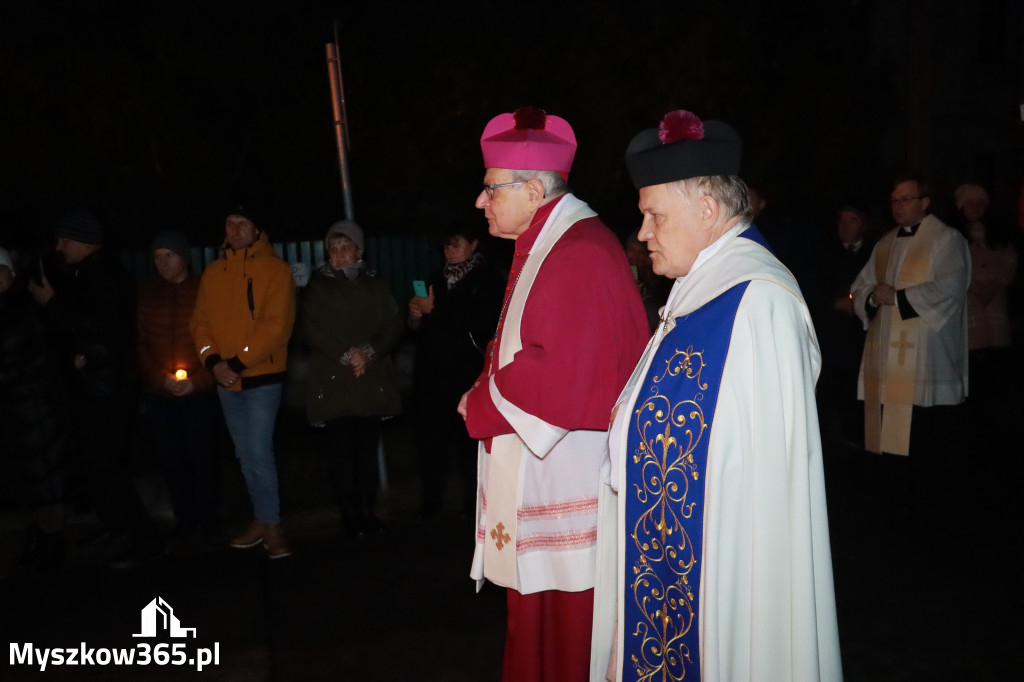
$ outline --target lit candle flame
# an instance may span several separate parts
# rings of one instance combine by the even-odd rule
[[[175,379],[178,381],[182,381],[187,379],[187,371],[183,369],[180,369],[175,372]]]

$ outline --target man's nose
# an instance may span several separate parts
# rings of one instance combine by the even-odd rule
[[[647,230],[646,231],[647,223],[646,217],[642,222],[640,227],[637,233],[637,237],[639,241],[644,242],[648,241]]]

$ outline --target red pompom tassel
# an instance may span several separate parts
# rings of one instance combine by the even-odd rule
[[[702,121],[693,113],[685,110],[677,110],[669,113],[664,117],[659,126],[659,137],[663,144],[670,144],[682,140],[693,139],[698,140],[704,138],[704,130]]]
[[[546,122],[546,112],[540,109],[533,107],[525,107],[516,110],[513,114],[515,126],[517,130],[529,129],[544,130]]]

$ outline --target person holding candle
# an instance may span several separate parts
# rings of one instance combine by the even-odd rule
[[[164,468],[168,490],[181,539],[190,542],[202,542],[213,538],[217,531],[216,462],[213,449],[218,409],[213,376],[201,363],[192,340],[189,324],[198,294],[200,278],[189,271],[190,249],[187,237],[178,231],[163,231],[154,238],[151,249],[157,276],[141,286],[138,299],[138,355],[141,385],[146,393],[145,412],[152,429],[153,444]]]

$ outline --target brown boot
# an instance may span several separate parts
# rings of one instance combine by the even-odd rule
[[[267,550],[269,559],[277,559],[287,557],[291,555],[291,551],[281,529],[281,525],[279,524],[265,524],[265,534],[263,538],[264,548]]]
[[[239,549],[250,548],[260,543],[264,538],[266,534],[266,524],[265,524],[254,519],[241,534],[230,541],[230,547]]]

